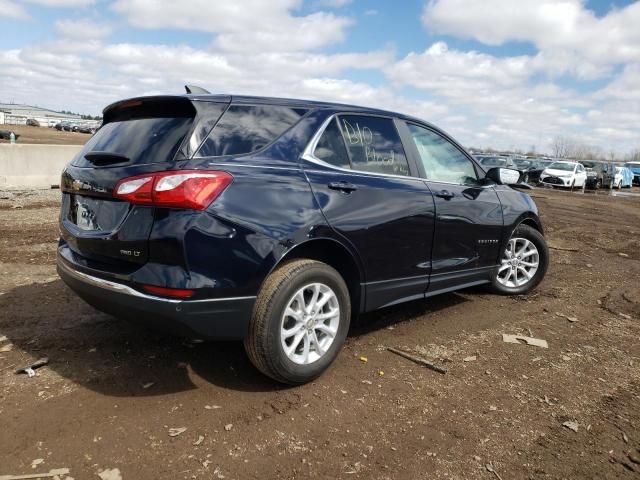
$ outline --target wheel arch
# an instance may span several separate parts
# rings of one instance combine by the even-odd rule
[[[508,238],[510,238],[514,231],[521,225],[526,225],[536,230],[544,236],[544,229],[539,217],[531,212],[527,212],[519,217],[513,225],[509,232]]]
[[[333,268],[343,277],[348,288],[351,299],[352,311],[355,314],[362,312],[365,304],[365,295],[363,286],[365,281],[364,271],[357,258],[348,248],[337,240],[324,237],[307,240],[294,246],[278,259],[272,267],[267,277],[276,269],[286,262],[294,259],[307,258],[325,263]]]

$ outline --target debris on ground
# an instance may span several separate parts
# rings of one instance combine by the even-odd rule
[[[548,348],[548,344],[546,340],[539,339],[520,335],[502,334],[503,342],[510,343],[521,344],[523,343],[528,345],[535,346],[543,348]]]
[[[225,431],[229,431],[233,428],[233,424],[229,423],[231,424],[226,424],[224,427]]]
[[[495,471],[494,467],[490,464],[486,464],[485,467],[488,472],[492,473],[500,480],[502,480],[502,477]]]
[[[142,385],[143,390],[144,389],[147,389],[153,386],[154,384],[155,386],[155,382],[148,382]]]
[[[69,474],[70,470],[69,468],[60,468],[56,469],[52,469],[46,473],[31,474],[21,475],[4,475],[0,474],[0,480],[23,480],[32,479],[57,478],[61,478],[61,477]]]
[[[205,405],[204,408],[208,410],[219,409],[223,408],[222,407],[218,405]]]
[[[578,322],[578,318],[574,316],[569,316],[560,312],[556,312],[555,315],[566,319],[570,322],[573,323]]]
[[[368,362],[368,358],[364,356],[360,356],[359,359],[361,362],[366,363]]]
[[[201,444],[204,440],[205,437],[203,435],[199,435],[198,439],[193,443],[193,446],[197,446]]]
[[[168,436],[174,437],[178,436],[185,432],[188,429],[185,427],[178,427],[174,428],[170,428],[168,434],[170,435]]]
[[[447,369],[443,367],[438,366],[430,362],[423,358],[392,347],[387,347],[387,350],[395,354],[412,361],[415,363],[422,365],[439,373],[443,374],[447,374]]]
[[[10,343],[1,347],[0,348],[0,353],[4,353],[9,352],[13,349],[13,344]]]
[[[122,476],[120,471],[117,467],[113,469],[106,469],[101,472],[98,473],[98,477],[99,476],[101,480],[122,480]]]
[[[628,258],[629,256],[628,254],[620,252],[620,253],[617,254],[621,257]]]
[[[575,432],[578,432],[579,426],[578,422],[576,421],[565,421],[562,425],[567,428]]]
[[[34,469],[39,465],[44,462],[44,459],[42,458],[37,458],[39,459],[34,459],[31,464],[31,467]]]
[[[473,355],[475,356],[469,356],[464,358],[463,361],[464,362],[471,362],[477,360],[477,356]]]
[[[28,366],[20,368],[15,371],[15,374],[19,374],[26,373],[30,377],[35,376],[35,370],[39,368],[48,364],[49,360],[48,356],[40,359]]]
[[[573,252],[577,252],[580,250],[577,248],[569,247],[565,247],[552,244],[553,243],[548,243],[548,248],[550,249],[564,251]]]

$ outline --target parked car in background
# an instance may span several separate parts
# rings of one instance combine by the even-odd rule
[[[618,189],[625,188],[629,188],[632,186],[634,175],[631,169],[627,167],[623,166],[615,166],[614,181],[613,187]]]
[[[90,134],[94,134],[97,129],[97,126],[93,125],[84,124],[79,126],[78,127],[77,131],[80,133]]]
[[[62,200],[57,265],[61,278],[81,297],[101,311],[196,338],[243,340],[248,357],[259,370],[281,383],[298,384],[316,379],[336,358],[346,338],[351,318],[361,313],[484,283],[500,294],[525,294],[543,280],[548,264],[548,251],[534,199],[511,187],[521,178],[518,171],[501,168],[484,169],[453,139],[430,123],[401,114],[362,107],[299,100],[217,95],[179,95],[137,98],[114,103],[105,109],[103,125],[61,173]]]
[[[20,135],[13,132],[8,130],[0,130],[0,139],[5,140],[10,140],[11,138],[11,134],[13,133],[14,135],[14,139],[17,140]]]
[[[585,188],[587,176],[584,166],[578,162],[568,161],[555,161],[546,167],[540,176],[540,180],[543,185],[559,187],[574,188]]]
[[[584,160],[580,162],[585,168],[587,174],[586,187],[592,189],[609,188],[613,180],[614,164],[611,162],[592,160]]]
[[[41,127],[40,122],[39,122],[35,119],[27,119],[26,121],[26,125],[28,126]]]
[[[498,156],[477,156],[478,160],[481,165],[487,169],[496,167],[503,168],[516,168],[515,164],[510,157]]]
[[[627,162],[624,166],[630,169],[633,175],[633,184],[636,185],[640,185],[640,162]]]
[[[524,182],[531,184],[535,184],[539,183],[541,175],[545,168],[550,165],[553,161],[542,159],[529,159],[529,166],[525,173]]]

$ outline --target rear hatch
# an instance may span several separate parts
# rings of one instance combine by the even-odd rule
[[[63,172],[61,183],[63,194],[60,223],[62,237],[72,251],[83,258],[108,265],[113,271],[135,269],[148,260],[148,240],[153,225],[155,210],[154,206],[134,205],[112,196],[119,181],[129,177],[177,169],[192,156],[228,105],[230,97],[214,97],[205,99],[183,96],[163,96],[159,97],[146,97],[119,102],[105,108],[103,124]]]

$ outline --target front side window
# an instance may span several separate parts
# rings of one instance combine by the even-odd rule
[[[473,164],[456,146],[440,135],[428,129],[412,124],[407,124],[423,165],[428,180],[467,185],[477,183],[477,175]]]
[[[409,167],[399,135],[392,120],[387,118],[359,115],[341,115],[337,118],[349,155],[352,169],[367,172],[406,176],[410,175]]]
[[[237,155],[252,153],[266,146],[281,135],[289,128],[299,121],[306,111],[302,109],[271,105],[254,106],[242,105],[231,105],[217,123],[200,149],[197,155],[199,157]]]

